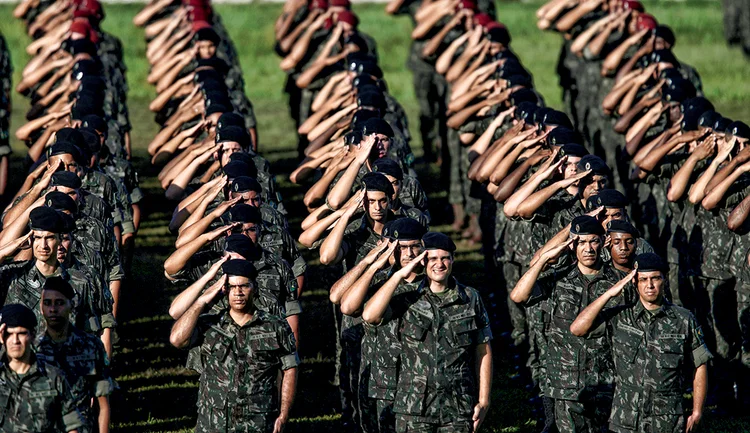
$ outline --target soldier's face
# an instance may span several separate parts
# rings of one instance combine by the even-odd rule
[[[199,57],[202,59],[207,59],[211,58],[215,55],[216,51],[216,46],[212,41],[202,40],[195,43],[198,53]]]
[[[240,202],[255,207],[259,207],[261,203],[260,195],[257,191],[237,192],[230,191],[229,196],[230,200],[240,196]]]
[[[579,235],[576,244],[576,255],[579,262],[585,266],[589,267],[593,267],[599,259],[599,255],[602,245],[602,240],[600,236],[596,235]]]
[[[226,165],[230,162],[230,158],[232,154],[238,152],[242,152],[242,146],[237,142],[225,142],[221,144],[220,152],[221,158],[221,163],[222,167]]]
[[[391,146],[391,138],[386,135],[382,134],[375,134],[376,142],[373,148],[374,155],[377,159],[386,157]]]
[[[59,292],[54,290],[43,290],[41,297],[41,310],[47,324],[47,326],[55,330],[63,329],[69,321],[69,319],[72,309],[71,301]]]
[[[254,288],[253,282],[246,277],[240,276],[229,276],[227,280],[227,291],[230,308],[236,311],[246,311],[252,307],[252,296]]]
[[[386,193],[378,191],[367,191],[365,195],[365,202],[366,210],[370,218],[375,221],[380,222],[384,222],[389,206],[389,199],[386,194]]]
[[[568,157],[565,163],[562,167],[563,175],[565,179],[573,177],[577,174],[577,165],[581,158],[581,157],[572,156],[568,156]]]
[[[32,242],[33,252],[35,259],[46,262],[52,258],[57,258],[57,251],[60,241],[59,235],[58,234],[46,231],[34,230],[32,236]]]
[[[71,236],[68,234],[60,234],[60,242],[57,249],[57,258],[59,262],[64,263],[68,255],[72,242]]]
[[[662,297],[665,280],[663,274],[659,271],[655,271],[641,272],[639,271],[636,276],[638,293],[642,301],[653,303],[660,301]]]
[[[632,260],[635,255],[636,245],[636,241],[631,234],[614,232],[610,234],[610,240],[611,248],[610,250],[613,262],[619,265],[628,267],[632,264]]]
[[[11,328],[7,328],[3,334],[3,343],[6,349],[7,356],[12,360],[16,360],[23,359],[27,354],[31,346],[34,336],[32,331],[22,327],[15,327]]]
[[[79,166],[75,161],[72,155],[68,154],[61,154],[50,157],[47,165],[52,166],[58,159],[61,163],[61,166],[63,170],[72,172],[78,174],[79,170]]]
[[[411,240],[409,241],[399,241],[398,251],[399,263],[402,268],[406,266],[413,260],[422,253],[423,249],[422,244],[420,240]]]
[[[392,186],[394,191],[394,195],[392,196],[392,200],[395,200],[399,193],[401,186],[401,181],[400,181],[394,177],[389,175],[385,175],[387,179],[388,179]]]
[[[430,280],[446,284],[451,274],[453,262],[454,260],[451,252],[443,250],[429,250],[425,258],[425,270],[426,274]]]
[[[244,223],[241,228],[236,228],[236,233],[242,234],[252,240],[255,245],[258,241],[258,237],[260,230],[260,226],[253,223]]]
[[[608,177],[599,175],[594,175],[590,182],[586,185],[582,194],[582,197],[587,200],[591,196],[598,193],[599,191],[608,187]]]
[[[76,189],[58,185],[54,187],[50,190],[61,192],[68,195],[72,198],[77,202],[78,202],[79,196],[79,191]]]
[[[607,224],[611,221],[616,220],[620,220],[624,221],[628,219],[624,209],[620,208],[606,208],[603,217],[602,224],[605,229],[607,228]]]

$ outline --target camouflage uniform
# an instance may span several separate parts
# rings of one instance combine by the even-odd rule
[[[619,280],[617,274],[605,264],[598,273],[589,277],[582,274],[577,265],[573,264],[560,268],[553,268],[539,278],[528,304],[533,304],[547,299],[549,303],[550,319],[547,332],[546,374],[549,386],[546,395],[555,399],[555,414],[557,427],[562,432],[596,432],[606,428],[606,421],[610,411],[614,379],[610,346],[603,332],[593,333],[586,339],[578,339],[569,332],[570,325],[584,308],[604,293]]]
[[[277,386],[277,376],[280,370],[286,370],[297,367],[299,363],[294,336],[288,324],[282,319],[259,310],[255,312],[251,321],[239,327],[231,317],[227,309],[215,314],[201,316],[189,347],[198,348],[203,372],[200,383],[196,432],[216,433],[229,432],[272,432],[279,409],[279,392]]]
[[[112,178],[118,180],[123,183],[130,203],[133,204],[139,203],[144,197],[142,190],[140,189],[138,175],[131,162],[123,158],[110,156],[106,160],[100,161],[100,166],[103,171]]]
[[[0,266],[0,285],[4,292],[0,294],[4,305],[16,303],[23,304],[34,312],[39,323],[43,323],[40,307],[42,287],[48,277],[60,277],[70,283],[76,293],[73,311],[73,323],[87,332],[97,334],[101,329],[102,316],[108,312],[102,310],[103,303],[99,297],[100,293],[96,291],[85,274],[74,269],[67,269],[60,264],[52,275],[45,276],[36,268],[36,259],[27,261],[13,262]]]
[[[7,365],[7,358],[4,353],[0,361],[0,419],[0,433],[16,433],[26,431],[30,431],[42,433],[66,432],[78,429],[84,425],[83,419],[76,409],[76,403],[71,393],[63,372],[53,366],[45,365],[38,361],[32,351],[31,366],[27,373],[21,376],[12,371]]]
[[[395,433],[395,416],[393,412],[393,405],[397,386],[401,349],[401,345],[398,335],[398,321],[390,321],[380,326],[372,326],[365,323],[362,344],[360,378],[360,392],[359,401],[360,407],[361,427],[365,433]],[[420,276],[411,282],[403,281],[396,289],[394,293],[394,302],[398,303],[400,299],[417,289],[424,278]],[[391,275],[392,271],[383,271],[377,273],[370,290],[373,295]]]
[[[394,408],[396,415],[396,432],[423,431],[468,432],[472,431],[472,416],[478,395],[478,379],[476,372],[475,349],[478,345],[488,343],[492,338],[489,319],[478,292],[451,279],[449,286],[441,295],[432,293],[424,279],[417,289],[391,301],[381,326],[387,326],[395,320],[401,342],[401,354]]]
[[[701,329],[693,315],[686,309],[666,303],[654,311],[647,311],[640,301],[630,306],[615,307],[602,313],[607,323],[606,327],[612,347],[616,377],[616,386],[609,426],[610,430],[617,433],[645,432],[683,432],[685,423],[683,401],[685,389],[692,386],[692,382],[686,382],[685,373],[707,363],[713,357],[704,343]]]
[[[93,298],[97,303],[95,309],[100,313],[100,325],[102,329],[116,327],[116,322],[113,312],[114,299],[108,284],[104,277],[105,273],[103,259],[93,251],[86,252],[87,261],[83,262],[76,257],[75,254],[69,257],[63,265],[68,269],[75,270],[83,274],[92,287]]]
[[[12,151],[10,144],[9,137],[11,100],[12,76],[13,71],[10,54],[7,44],[2,34],[0,34],[0,157],[8,156]]]
[[[94,432],[98,430],[95,414],[91,407],[92,399],[103,396],[109,396],[116,388],[116,384],[110,373],[109,366],[109,361],[103,345],[100,340],[71,326],[66,340],[61,343],[55,342],[46,334],[42,337],[37,345],[37,357],[39,361],[48,366],[53,366],[61,370],[70,385],[70,391],[75,401],[76,406],[84,421],[84,425],[77,430],[81,433]]]
[[[82,180],[82,188],[99,197],[112,207],[112,217],[115,224],[119,223],[122,227],[122,234],[134,233],[132,210],[128,199],[127,194],[123,194],[118,185],[111,177],[99,171],[93,170],[88,170]]]
[[[76,228],[72,233],[74,241],[72,251],[75,256],[85,263],[89,264],[93,264],[93,255],[99,255],[106,266],[102,269],[106,282],[118,281],[124,279],[124,272],[121,265],[120,249],[115,236],[112,230],[105,227],[103,223],[87,215],[79,214],[76,219]]]

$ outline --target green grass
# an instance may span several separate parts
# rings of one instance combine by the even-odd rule
[[[122,390],[113,397],[114,421],[117,432],[190,431],[195,421],[197,375],[182,368],[186,354],[168,346],[168,335],[172,323],[166,313],[170,300],[178,291],[164,280],[161,265],[174,246],[165,225],[173,210],[154,179],[157,171],[149,165],[145,147],[158,130],[147,107],[155,91],[144,82],[148,72],[142,29],[135,28],[130,21],[141,5],[106,5],[107,17],[103,27],[123,40],[130,89],[129,100],[135,160],[147,196],[143,204],[145,218],[137,240],[139,251],[134,260],[134,277],[124,292],[119,351],[112,364]],[[293,169],[296,141],[283,92],[285,76],[278,68],[279,59],[272,51],[272,26],[281,6],[276,4],[216,5],[239,51],[249,95],[255,106],[262,149],[279,175],[287,207],[295,217],[290,220],[293,227],[300,222],[302,190],[286,181],[285,175]],[[727,49],[722,38],[720,2],[716,1],[694,3],[646,2],[649,12],[673,27],[678,38],[676,51],[679,58],[697,68],[703,79],[706,94],[726,117],[750,120],[750,83],[744,76],[750,65],[738,50]],[[303,299],[301,349],[300,390],[288,432],[337,432],[337,389],[329,383],[333,375],[334,338],[326,292],[331,277],[320,265],[310,266],[309,287]],[[405,67],[411,24],[407,17],[386,17],[382,5],[355,5],[363,30],[374,36],[379,45],[380,60],[392,94],[403,104],[411,121],[413,136],[417,137],[417,109],[410,73]],[[512,31],[514,49],[533,74],[536,86],[551,106],[560,107],[560,96],[555,69],[560,43],[559,36],[537,30],[533,15],[538,3],[503,3],[498,6],[499,17]],[[495,347],[496,359],[493,404],[484,432],[533,432],[539,430],[527,399],[532,396],[511,378],[514,372],[509,351],[499,339]],[[19,21],[5,18],[0,29],[11,47],[16,81],[28,58],[23,49],[29,41]],[[461,243],[456,271],[465,283],[481,285],[485,272],[477,248]],[[434,190],[437,170],[419,167],[430,193],[432,213],[438,229],[445,229],[445,194]],[[706,415],[706,431],[731,433],[750,430],[750,418],[714,419]],[[20,161],[26,150],[21,143],[14,142],[13,175],[10,192],[21,183]],[[12,130],[21,125],[29,103],[15,94]],[[13,5],[0,5],[0,16],[9,17]],[[417,154],[421,154],[418,136],[412,145]]]

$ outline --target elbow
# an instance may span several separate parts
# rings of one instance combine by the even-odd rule
[[[363,321],[366,322],[371,325],[377,325],[380,321],[380,319],[376,317],[372,314],[372,311],[365,308],[361,316]]]
[[[335,305],[339,305],[341,301],[342,297],[338,292],[337,294],[338,291],[335,286],[334,287],[333,286],[329,295],[329,301]]]
[[[513,290],[509,296],[511,300],[517,304],[520,304],[526,301],[520,294],[515,291],[517,290]]]
[[[359,308],[355,308],[356,306],[351,302],[347,302],[345,301],[341,303],[340,308],[341,313],[345,315],[352,316],[356,316],[359,311]]]
[[[172,344],[175,348],[182,349],[186,347],[188,342],[181,338],[173,332],[173,333],[170,334],[170,344]]]
[[[668,201],[673,202],[677,201],[680,197],[674,190],[674,189],[670,187],[667,192],[667,197]]]
[[[585,330],[579,325],[575,322],[572,323],[570,327],[570,331],[574,336],[579,337],[584,337],[586,334]]]
[[[322,265],[332,265],[335,259],[335,256],[331,254],[327,251],[321,251],[319,260]]]

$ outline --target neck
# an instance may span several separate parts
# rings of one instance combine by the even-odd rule
[[[254,315],[255,309],[254,307],[250,307],[245,310],[235,310],[230,308],[229,314],[232,319],[240,326],[242,326],[251,321]]]
[[[36,266],[40,273],[45,276],[49,276],[55,273],[55,272],[59,266],[59,262],[58,262],[56,257],[52,257],[46,261],[36,260]]]
[[[644,308],[650,311],[656,310],[662,307],[663,303],[663,299],[660,295],[656,300],[652,302],[644,300],[643,297],[639,298]]]
[[[447,290],[448,286],[447,285],[447,280],[445,281],[440,281],[432,280],[430,279],[429,283],[429,287],[432,293],[441,293]]]
[[[577,196],[578,194],[578,187],[576,186],[569,186],[566,190],[569,194],[573,196]]]
[[[632,263],[631,264],[623,265],[619,264],[613,260],[611,262],[614,268],[621,271],[629,273],[633,270]]]
[[[384,222],[375,221],[368,215],[367,217],[368,221],[371,225],[372,228],[374,232],[380,235],[382,234],[382,231],[384,226]]]
[[[48,326],[46,333],[52,341],[57,342],[65,341],[69,334],[70,327],[70,323],[67,321],[61,329],[55,329]]]
[[[21,358],[15,359],[11,359],[8,364],[9,368],[17,374],[25,374],[31,367],[31,353],[29,349],[26,354]]]
[[[585,275],[592,275],[597,274],[600,272],[602,265],[601,261],[599,258],[592,267],[585,266],[579,259],[578,263],[578,267],[581,273]]]
[[[411,272],[405,279],[404,277],[404,281],[411,283],[412,282],[417,278],[419,274],[415,272]]]

